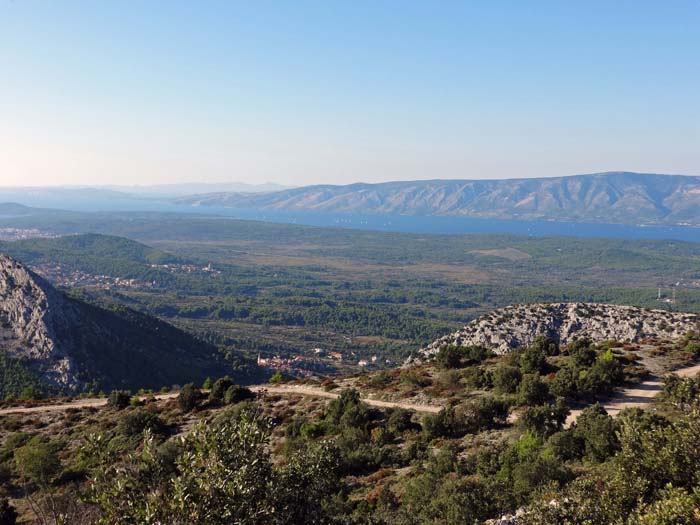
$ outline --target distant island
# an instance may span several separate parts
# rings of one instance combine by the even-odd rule
[[[392,182],[374,184],[360,183],[348,185],[317,185],[256,194],[229,192],[206,193],[176,199],[177,204],[272,210],[383,214],[423,216],[427,215],[525,220],[543,220],[644,225],[665,225],[700,226],[700,177],[626,172],[608,172],[564,177],[492,180],[435,180]]]

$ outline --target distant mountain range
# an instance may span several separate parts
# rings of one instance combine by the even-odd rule
[[[271,183],[259,184],[233,183],[194,183],[128,186],[124,185],[104,186],[74,186],[0,187],[0,203],[17,203],[27,206],[56,209],[74,209],[92,211],[101,211],[117,209],[135,210],[146,210],[159,205],[170,204],[172,200],[190,195],[217,192],[232,192],[247,194],[287,190],[289,187]]]
[[[192,381],[200,382],[207,376],[217,377],[226,373],[229,368],[215,346],[201,341],[171,325],[149,316],[124,307],[106,309],[67,296],[20,263],[0,253],[0,396],[17,395],[20,389],[30,384],[50,392],[75,393],[90,389],[105,390],[116,388],[134,389],[186,383]]]
[[[360,183],[342,186],[330,185],[316,185],[260,194],[217,192],[177,199],[177,203],[198,206],[217,206],[279,210],[412,215],[435,215],[503,219],[544,220],[633,224],[667,224],[700,226],[700,176],[648,174],[627,172],[601,173],[551,178],[488,180],[432,180],[370,184]]]
[[[0,217],[15,217],[26,216],[38,213],[43,210],[26,206],[19,204],[10,202],[4,203],[0,203]]]
[[[121,185],[105,186],[106,189],[133,195],[152,197],[177,196],[184,196],[194,194],[217,192],[260,193],[285,190],[290,188],[289,187],[273,183],[251,184],[239,182],[232,182],[228,183],[181,183],[146,185],[130,185],[132,186]]]

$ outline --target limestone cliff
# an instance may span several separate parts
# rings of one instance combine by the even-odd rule
[[[635,342],[646,338],[679,339],[700,322],[700,317],[696,314],[643,309],[627,306],[591,303],[552,303],[544,304],[512,305],[492,312],[471,322],[461,330],[437,340],[422,350],[423,355],[435,354],[443,345],[454,344],[464,346],[481,345],[501,354],[506,353],[515,348],[528,345],[541,336],[546,336],[564,344],[581,337],[589,337],[595,341],[612,340],[623,342]]]
[[[167,323],[126,308],[104,309],[67,296],[21,264],[7,256],[0,254],[0,354],[30,370],[45,386],[55,390],[72,393],[91,388],[126,388],[155,387],[201,380],[208,375],[222,375],[228,371],[215,347],[198,340]]]

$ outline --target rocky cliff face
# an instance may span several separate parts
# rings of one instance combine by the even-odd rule
[[[636,307],[589,303],[554,303],[547,304],[515,305],[496,310],[470,323],[461,330],[437,340],[421,351],[425,355],[436,353],[442,347],[449,344],[456,344],[461,346],[480,345],[487,347],[500,354],[506,353],[515,348],[528,345],[541,336],[546,336],[564,344],[581,337],[589,337],[595,341],[612,340],[620,342],[633,342],[648,338],[679,339],[700,322],[700,317],[695,314],[642,309]]]
[[[218,377],[230,371],[215,348],[162,321],[126,308],[105,309],[68,297],[22,265],[6,255],[0,254],[0,353],[19,362],[45,385],[55,391],[73,393],[90,388],[110,389],[115,388],[158,388],[162,386],[203,380],[207,376]],[[0,373],[0,388],[4,379]]]
[[[0,253],[0,347],[11,357],[29,359],[48,384],[62,389],[73,390],[77,388],[76,365],[63,347],[58,344],[54,326],[78,323],[76,308],[66,300],[63,295],[42,279],[17,262]]]

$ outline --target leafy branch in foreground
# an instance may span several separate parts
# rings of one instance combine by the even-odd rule
[[[321,524],[331,522],[324,509],[324,501],[338,490],[337,458],[333,449],[327,442],[306,451],[284,465],[273,465],[268,448],[270,434],[268,421],[244,413],[238,418],[225,418],[212,424],[200,423],[180,443],[181,451],[172,465],[159,451],[152,435],[146,431],[142,450],[118,462],[104,453],[100,437],[93,436],[86,445],[87,452],[97,458],[98,466],[93,473],[90,500],[101,508],[101,524],[138,523],[146,525],[159,523],[211,525],[226,523],[243,525],[308,523]]]

